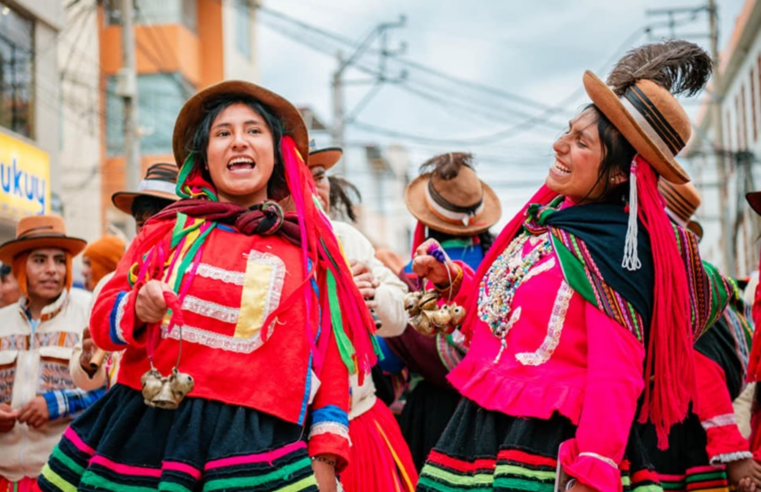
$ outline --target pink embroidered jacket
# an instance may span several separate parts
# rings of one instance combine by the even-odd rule
[[[552,251],[531,268],[516,291],[512,303],[511,328],[506,337],[507,346],[500,355],[500,342],[485,323],[479,321],[473,335],[469,352],[464,359],[449,375],[450,382],[467,398],[487,409],[518,417],[549,419],[555,411],[562,414],[578,426],[575,438],[565,443],[559,459],[569,475],[601,492],[618,492],[622,487],[618,464],[622,461],[637,407],[637,401],[643,389],[643,362],[646,351],[633,335],[580,296],[566,283],[557,255]],[[525,243],[522,253],[523,258],[545,238],[546,234],[531,239]],[[472,285],[473,279],[466,274],[458,298],[479,285]]]

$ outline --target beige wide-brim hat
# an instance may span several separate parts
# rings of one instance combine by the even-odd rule
[[[479,180],[482,192],[483,208],[480,213],[469,219],[467,224],[454,218],[448,218],[440,211],[436,211],[436,205],[429,202],[427,190],[433,173],[425,173],[414,179],[408,186],[405,192],[405,199],[408,209],[416,219],[431,229],[455,236],[472,236],[477,235],[487,230],[497,222],[501,216],[501,204],[496,194],[487,184]],[[462,166],[458,176],[449,181],[454,182],[470,173],[475,174],[470,168]],[[452,183],[452,188],[457,188],[456,183]]]
[[[675,222],[694,233],[701,239],[703,235],[703,229],[701,224],[692,219],[702,202],[699,192],[692,183],[676,184],[662,178],[658,182],[658,191],[665,201],[666,214]]]
[[[145,177],[138,187],[138,190],[134,192],[126,191],[120,191],[113,194],[111,198],[115,207],[126,214],[132,214],[132,205],[136,198],[140,196],[154,197],[167,200],[173,202],[180,199],[175,190],[178,173],[177,167],[173,164],[165,163],[157,163],[150,166],[147,170]]]
[[[309,153],[307,163],[310,168],[318,166],[322,166],[326,171],[336,165],[343,155],[343,150],[338,147],[329,147],[321,149],[314,150]]]
[[[61,249],[76,257],[87,245],[86,240],[67,236],[64,221],[61,217],[50,215],[38,215],[21,218],[17,225],[16,238],[0,245],[0,260],[3,264],[12,265],[15,257],[25,252],[43,248],[54,248]]]
[[[249,82],[236,80],[219,82],[200,91],[190,98],[182,107],[176,121],[173,134],[173,151],[177,166],[181,168],[189,154],[188,144],[193,137],[199,125],[209,110],[221,97],[232,96],[247,96],[259,102],[274,114],[280,121],[283,126],[284,134],[292,137],[302,158],[306,161],[309,150],[309,141],[307,128],[302,116],[296,107],[283,97],[265,88]]]
[[[640,80],[627,91],[627,96],[620,98],[600,79],[590,71],[585,71],[583,81],[587,93],[595,105],[612,123],[643,158],[649,162],[660,176],[673,183],[681,184],[690,181],[689,175],[674,158],[684,147],[691,134],[691,127],[689,118],[675,97],[667,90],[647,79]]]

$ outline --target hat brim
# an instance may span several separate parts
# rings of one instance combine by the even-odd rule
[[[761,215],[761,191],[756,191],[754,192],[750,192],[746,194],[746,199],[752,210],[756,212],[757,214]]]
[[[501,204],[495,192],[486,184],[482,180],[484,207],[482,213],[471,221],[468,226],[455,224],[444,220],[430,210],[425,195],[425,189],[428,185],[431,174],[427,173],[416,177],[408,186],[405,192],[405,200],[408,209],[416,219],[431,229],[455,236],[473,236],[485,231],[495,224],[501,216]]]
[[[583,81],[586,92],[597,108],[605,115],[642,157],[650,163],[658,174],[672,183],[683,184],[689,181],[690,177],[684,169],[672,158],[667,157],[651,140],[640,126],[629,113],[614,92],[600,79],[593,73],[587,70],[584,74]]]
[[[699,222],[692,220],[690,220],[687,224],[687,229],[694,233],[698,238],[699,240],[703,238],[704,231],[702,226]]]
[[[121,211],[129,215],[131,215],[132,204],[137,197],[142,196],[164,199],[173,202],[179,201],[178,195],[159,191],[144,191],[142,192],[118,192],[113,194],[111,198],[114,206]]]
[[[335,166],[341,158],[343,154],[342,149],[335,147],[320,149],[310,153],[308,157],[307,163],[310,168],[318,166],[322,166],[326,170],[327,170]]]
[[[69,253],[74,257],[84,250],[87,244],[85,240],[77,238],[63,236],[36,236],[36,237],[17,239],[12,240],[0,245],[0,263],[11,265],[15,257],[24,252],[38,249],[49,248],[59,248]]]
[[[246,96],[256,100],[275,114],[284,127],[284,133],[292,137],[303,159],[307,159],[309,149],[307,128],[302,116],[296,107],[283,97],[253,83],[233,80],[220,82],[200,91],[186,101],[179,113],[175,125],[173,135],[173,151],[177,166],[181,168],[189,153],[186,144],[192,137],[201,121],[206,115],[211,103],[225,96]]]

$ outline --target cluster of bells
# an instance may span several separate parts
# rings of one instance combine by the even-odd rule
[[[163,409],[172,410],[176,409],[184,398],[194,388],[194,382],[192,377],[188,374],[179,372],[175,366],[170,376],[164,376],[157,370],[153,368],[148,371],[141,377],[142,389],[142,394],[144,398],[144,403],[149,406]]]
[[[412,327],[424,335],[431,336],[437,333],[449,334],[453,332],[456,326],[461,324],[465,316],[465,309],[455,303],[439,305],[440,294],[435,290],[429,290],[424,292],[418,291],[406,294],[404,300],[404,306],[410,318],[409,322]]]

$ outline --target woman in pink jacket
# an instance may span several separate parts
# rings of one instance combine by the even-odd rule
[[[663,446],[670,426],[684,418],[694,392],[693,338],[720,315],[726,301],[726,283],[703,269],[694,236],[670,226],[655,188],[658,174],[678,183],[690,179],[674,158],[690,137],[690,121],[672,93],[694,94],[702,88],[710,74],[711,60],[698,46],[680,40],[640,47],[621,60],[605,83],[587,71],[583,83],[593,103],[580,113],[553,145],[555,157],[544,186],[504,229],[473,277],[438,254],[439,244],[429,240],[418,248],[412,269],[435,284],[445,299],[451,294],[468,312],[460,329],[471,350],[448,377],[464,398],[421,473],[418,489],[423,491],[492,490],[611,492],[642,487],[659,488],[634,428],[635,418],[652,418]]]

